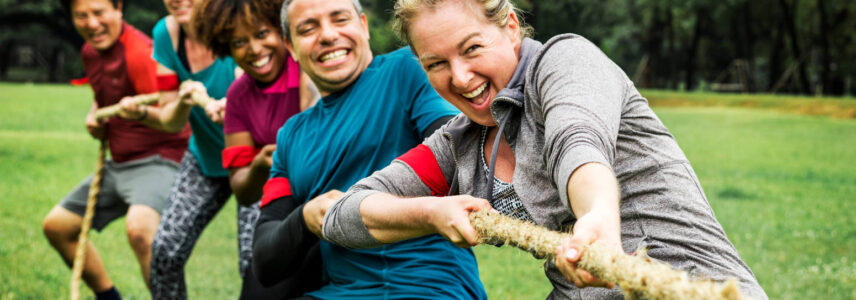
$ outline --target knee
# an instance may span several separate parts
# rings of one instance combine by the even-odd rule
[[[128,223],[126,226],[126,231],[128,240],[132,248],[139,252],[147,252],[151,251],[154,238],[155,234],[155,229],[150,226]]]
[[[65,242],[72,242],[76,240],[80,229],[80,223],[71,222],[54,211],[51,211],[45,218],[42,224],[42,230],[47,239],[53,244]]]

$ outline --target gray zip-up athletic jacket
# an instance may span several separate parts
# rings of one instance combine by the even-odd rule
[[[555,230],[566,230],[576,221],[565,192],[571,173],[582,164],[596,162],[611,167],[619,180],[622,200],[620,204],[621,227],[623,250],[628,253],[644,247],[650,256],[696,276],[718,280],[737,278],[744,295],[759,299],[768,299],[748,266],[743,262],[716,219],[693,170],[674,138],[656,116],[625,73],[593,44],[580,36],[567,34],[554,37],[544,45],[526,38],[521,45],[519,63],[507,87],[500,91],[491,104],[491,112],[497,123],[506,122],[503,132],[517,159],[511,184],[536,224]],[[423,144],[394,161],[391,165],[354,185],[325,215],[323,238],[346,247],[365,248],[383,245],[370,235],[360,216],[359,207],[365,196],[380,192],[407,197],[434,195],[465,194],[487,198],[489,186],[493,183],[484,172],[479,155],[481,125],[476,124],[463,115],[459,115],[425,140]],[[550,260],[545,273],[554,287],[549,299],[622,299],[621,290],[597,288],[578,289],[565,279]]]

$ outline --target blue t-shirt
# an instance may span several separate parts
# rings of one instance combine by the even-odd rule
[[[271,176],[289,178],[294,200],[303,203],[333,188],[344,191],[359,180],[390,164],[392,160],[421,143],[421,133],[440,117],[458,114],[457,110],[441,98],[430,86],[424,73],[409,49],[402,49],[377,57],[350,87],[321,99],[315,106],[291,118],[278,132]],[[472,299],[485,299],[486,294],[479,278],[476,261],[471,250],[458,247],[436,234],[371,249],[353,250],[321,241],[321,251],[325,274],[329,282],[322,289],[307,294],[321,299],[394,299],[411,298],[444,299],[449,298]]]
[[[230,85],[235,79],[235,70],[238,66],[231,57],[225,57],[217,58],[215,62],[207,68],[196,73],[191,73],[181,64],[180,59],[173,46],[166,24],[165,17],[156,24],[153,30],[153,38],[154,42],[153,57],[156,61],[175,72],[181,82],[190,79],[201,82],[206,88],[209,96],[218,100],[224,97]],[[221,158],[221,153],[224,148],[224,139],[222,126],[211,121],[206,114],[203,108],[195,106],[191,110],[189,119],[192,130],[192,134],[189,143],[188,150],[197,158],[202,174],[209,177],[224,177],[230,174],[222,167]]]

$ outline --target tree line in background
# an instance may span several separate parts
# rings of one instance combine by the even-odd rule
[[[839,95],[851,95],[855,92],[856,62],[856,1],[847,0],[582,0],[515,0],[516,4],[524,11],[523,17],[535,30],[535,39],[544,41],[557,34],[568,32],[580,34],[595,43],[630,76],[639,87],[665,89]],[[25,69],[34,70],[27,80],[64,81],[83,73],[77,54],[82,43],[57,0],[0,0],[0,80],[13,80],[26,75]],[[372,48],[379,54],[402,46],[389,27],[394,0],[361,0],[370,21]],[[124,14],[126,21],[148,33],[160,17],[166,14],[162,0],[126,0]]]

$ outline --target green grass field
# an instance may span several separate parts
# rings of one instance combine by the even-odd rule
[[[654,108],[674,134],[695,168],[718,218],[742,256],[772,299],[856,299],[856,222],[856,120],[809,116],[754,109],[686,106]],[[67,297],[70,272],[41,234],[41,220],[53,205],[94,168],[98,145],[84,132],[83,117],[93,96],[90,88],[61,85],[0,84],[0,175],[0,190],[4,195],[0,209],[0,299],[57,299]],[[203,234],[187,267],[187,279],[191,299],[234,299],[240,287],[237,269],[235,205],[232,200]],[[492,299],[543,299],[550,290],[539,261],[516,249],[480,246],[475,248],[480,264],[481,277]],[[128,299],[147,299],[148,295],[124,233],[124,218],[112,223],[104,232],[91,235],[116,285]],[[84,295],[92,294],[84,287]]]

